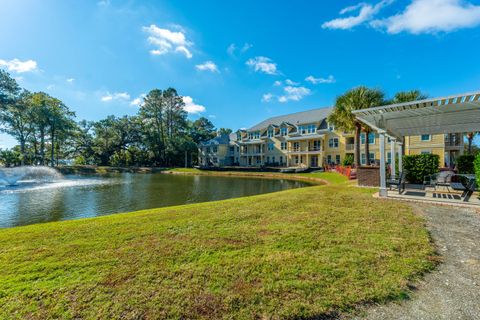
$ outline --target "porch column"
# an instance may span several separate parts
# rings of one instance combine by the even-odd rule
[[[385,150],[385,131],[379,131],[380,143],[380,186],[379,193],[380,197],[387,197],[386,180],[386,171]]]
[[[391,171],[391,178],[394,179],[396,178],[396,156],[396,139],[391,139],[390,151],[391,155],[391,165],[390,163]]]
[[[399,172],[402,172],[403,170],[403,161],[402,157],[403,159],[402,153],[403,147],[403,143],[399,143],[398,146],[398,152],[399,156],[398,167]]]

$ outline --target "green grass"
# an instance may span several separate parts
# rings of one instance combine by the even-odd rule
[[[37,319],[59,318],[72,319],[115,319],[200,318],[204,319],[305,318],[347,312],[359,304],[403,298],[407,289],[407,283],[432,267],[433,249],[421,218],[413,214],[409,206],[395,202],[373,199],[371,189],[353,188],[343,184],[311,187],[243,198],[141,211],[89,219],[42,224],[0,230],[0,318]]]
[[[193,168],[175,168],[173,169],[167,169],[163,172],[167,172],[185,174],[208,175],[230,175],[253,176],[274,177],[278,177],[296,179],[300,179],[304,178],[311,179],[317,179],[322,180],[328,183],[337,184],[342,184],[350,181],[344,176],[335,172],[302,173],[284,173],[272,172],[238,171],[215,171],[201,170]]]

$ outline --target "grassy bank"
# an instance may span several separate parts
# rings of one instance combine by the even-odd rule
[[[166,169],[162,171],[162,173],[181,174],[204,175],[229,176],[261,177],[268,178],[281,178],[297,180],[306,180],[316,182],[314,181],[330,184],[344,184],[349,181],[346,177],[334,172],[301,173],[289,173],[267,172],[236,171],[215,171],[201,170],[193,168],[176,168],[172,169]]]
[[[359,304],[403,297],[409,280],[433,267],[429,258],[434,252],[420,218],[414,215],[409,207],[398,202],[382,201],[372,198],[372,190],[332,184],[222,201],[172,207],[81,220],[52,223],[0,230],[0,318],[89,318],[93,319],[220,318],[297,318],[329,315],[348,310]]]

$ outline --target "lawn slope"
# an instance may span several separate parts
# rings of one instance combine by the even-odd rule
[[[342,185],[311,187],[236,199],[156,209],[89,219],[51,223],[0,230],[0,318],[39,319],[55,318],[118,319],[200,318],[207,319],[297,318],[329,315],[349,310],[357,304],[403,297],[409,280],[433,267],[429,258],[434,252],[421,219],[413,214],[408,206],[399,203],[374,199],[371,190]]]

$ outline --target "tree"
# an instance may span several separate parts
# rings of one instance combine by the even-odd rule
[[[426,99],[429,96],[419,91],[421,90],[412,90],[408,91],[403,91],[397,92],[391,102],[392,103],[396,104],[397,103],[404,103],[413,101],[422,100]]]
[[[346,131],[355,131],[355,162],[357,166],[360,166],[360,134],[364,125],[356,119],[355,115],[352,113],[353,111],[382,105],[384,102],[384,96],[383,92],[377,89],[372,89],[362,86],[350,90],[341,96],[337,97],[333,111],[328,117],[328,121],[333,124],[337,128]],[[369,162],[369,149],[368,138],[369,128],[365,131],[367,133],[365,146],[367,163]]]
[[[466,134],[468,143],[467,150],[468,154],[472,154],[472,147],[474,138],[477,133],[478,132],[469,132]]]
[[[30,101],[31,94],[27,91],[23,90],[20,95],[14,98],[10,98],[8,103],[0,110],[0,122],[2,125],[0,131],[8,134],[14,137],[20,143],[20,153],[21,165],[24,165],[26,156],[25,149],[27,141],[34,132],[33,121],[33,116]]]
[[[209,140],[216,135],[215,131],[215,127],[212,122],[208,119],[204,117],[200,117],[200,118],[192,122],[189,129],[189,134],[193,141],[198,144],[198,143]]]
[[[230,135],[232,132],[232,130],[228,128],[221,128],[218,130],[218,134],[221,136],[226,135]]]
[[[9,74],[5,71],[0,69],[0,110],[6,105],[14,101],[20,91],[20,88],[15,80],[16,79],[11,78]]]

